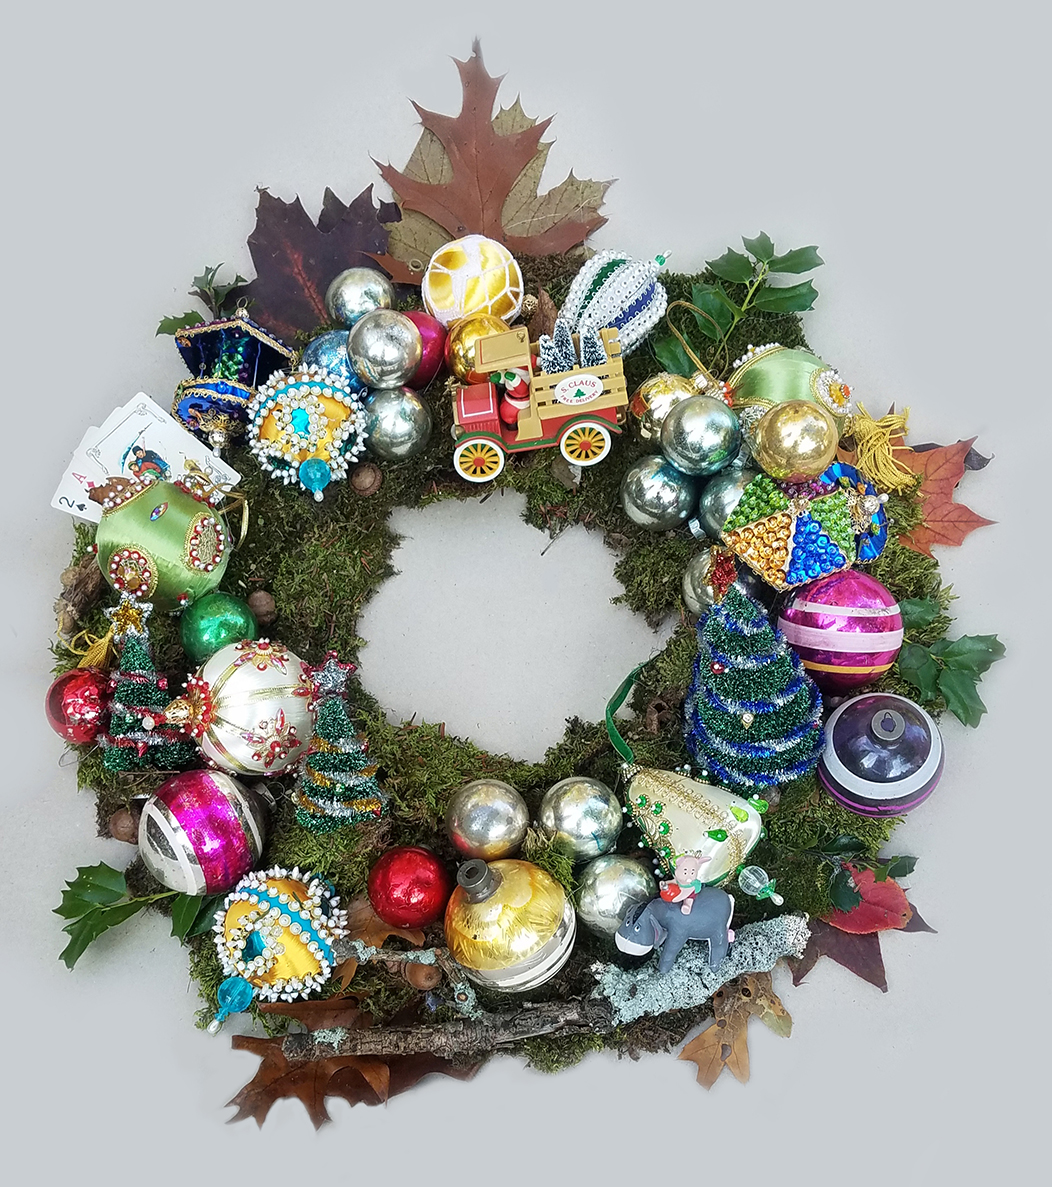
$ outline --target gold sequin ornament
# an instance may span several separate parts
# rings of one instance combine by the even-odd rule
[[[446,327],[458,319],[477,314],[493,315],[510,324],[518,315],[522,306],[524,289],[520,266],[505,246],[484,236],[475,234],[466,236],[446,244],[433,255],[421,283],[421,294],[426,310]]]

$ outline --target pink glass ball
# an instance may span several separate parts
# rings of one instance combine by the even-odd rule
[[[406,311],[406,315],[417,327],[420,333],[422,345],[422,358],[416,370],[406,383],[417,392],[427,386],[435,376],[444,363],[444,353],[447,334],[445,327],[435,318],[423,311]]]
[[[848,568],[798,588],[779,616],[778,626],[799,656],[805,669],[823,691],[838,694],[856,689],[874,680],[888,670],[895,661],[903,641],[903,622],[897,601],[885,586],[867,573]]]

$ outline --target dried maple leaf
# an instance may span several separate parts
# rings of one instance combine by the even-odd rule
[[[519,103],[493,114],[500,79],[490,76],[484,66],[477,40],[467,61],[456,60],[464,93],[461,111],[455,118],[434,113],[414,103],[424,129],[404,171],[376,162],[382,176],[394,192],[402,211],[402,221],[391,230],[388,252],[409,267],[394,279],[417,281],[433,252],[449,239],[479,232],[504,243],[514,254],[535,255],[567,252],[608,220],[597,212],[610,183],[579,180],[571,173],[561,184],[541,195],[537,190],[551,144],[540,140],[552,120],[534,121],[523,112]],[[382,255],[375,257],[387,268],[387,262]]]
[[[862,901],[849,912],[836,910],[824,918],[824,922],[842,931],[858,935],[874,933],[883,930],[905,928],[912,915],[912,910],[901,887],[895,879],[888,877],[878,882],[874,869],[859,869],[852,865],[846,864]]]
[[[888,988],[878,933],[860,935],[845,932],[818,919],[811,919],[808,924],[811,935],[802,957],[788,959],[794,985],[800,985],[822,956],[826,956],[885,993]]]
[[[251,299],[252,318],[290,343],[299,331],[308,331],[330,320],[323,300],[329,284],[338,273],[352,266],[372,266],[375,253],[384,253],[388,240],[387,226],[399,218],[398,208],[392,203],[381,202],[375,207],[370,185],[347,206],[327,188],[317,224],[308,216],[298,197],[289,203],[260,188],[256,225],[247,240],[257,275],[240,293]]]
[[[391,935],[400,937],[415,947],[421,947],[425,939],[425,933],[419,929],[404,929],[387,925],[374,911],[367,897],[362,896],[351,901],[347,907],[347,930],[348,938],[361,941],[371,947],[380,948]],[[336,984],[345,988],[351,981],[358,967],[358,959],[350,957],[334,967],[333,976]]]
[[[749,1055],[747,1041],[747,1024],[750,1016],[758,1016],[777,1034],[787,1038],[791,1031],[791,1018],[772,988],[770,973],[746,974],[728,983],[714,994],[712,999],[714,1022],[684,1047],[678,1058],[695,1062],[698,1068],[697,1081],[710,1089],[725,1067],[743,1084],[749,1077]]]
[[[979,515],[963,504],[953,502],[954,490],[965,473],[965,462],[975,438],[920,452],[909,449],[897,452],[895,457],[922,479],[919,494],[923,504],[923,523],[901,538],[899,543],[930,557],[932,544],[959,546],[971,531],[994,522]]]

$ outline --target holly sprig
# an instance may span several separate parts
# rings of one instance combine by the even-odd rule
[[[832,867],[829,890],[831,903],[838,911],[849,912],[861,903],[862,899],[847,863],[858,869],[864,868],[873,869],[876,882],[904,877],[913,872],[918,860],[915,856],[901,855],[871,859],[864,856],[865,846],[861,840],[849,834],[841,834],[825,844],[816,851],[816,855]]]
[[[71,970],[90,944],[108,930],[124,922],[150,904],[165,900],[172,900],[172,935],[181,940],[203,933],[212,926],[214,913],[222,896],[199,897],[184,894],[171,890],[144,896],[129,895],[125,874],[103,863],[89,867],[78,867],[76,879],[67,882],[59,907],[54,909],[54,913],[69,921],[62,930],[71,938],[60,955],[61,959]]]
[[[900,651],[896,666],[899,675],[917,688],[921,702],[934,703],[941,698],[948,708],[965,726],[977,727],[987,710],[976,688],[982,676],[992,664],[1004,656],[1005,648],[996,635],[965,635],[953,640],[943,638],[929,645],[907,640]],[[929,599],[905,599],[899,604],[906,632],[929,626],[942,611],[940,603]]]
[[[231,283],[220,283],[218,279],[219,271],[225,265],[221,264],[213,266],[206,266],[201,275],[194,277],[190,295],[198,299],[208,310],[214,320],[233,315],[241,287],[248,282],[238,272]],[[167,334],[174,335],[180,330],[203,323],[205,319],[197,312],[192,311],[162,318],[155,335]]]

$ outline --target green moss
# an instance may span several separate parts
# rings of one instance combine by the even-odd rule
[[[526,1040],[516,1046],[516,1050],[524,1056],[529,1067],[544,1073],[553,1074],[577,1064],[590,1053],[604,1049],[608,1044],[607,1037],[586,1032],[573,1032],[559,1037],[545,1036]]]
[[[572,897],[575,891],[574,865],[572,859],[558,849],[553,840],[535,829],[528,830],[520,855],[544,870],[561,883],[568,895]]]

